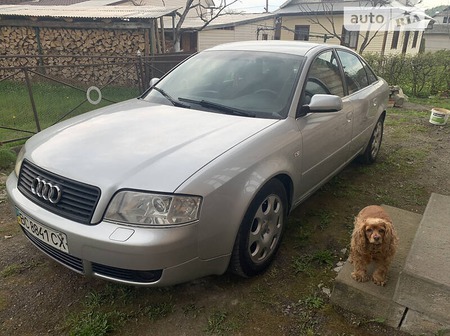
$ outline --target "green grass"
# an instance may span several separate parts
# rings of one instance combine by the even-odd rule
[[[434,96],[433,97],[425,98],[420,98],[410,97],[409,100],[410,102],[424,105],[428,106],[435,107],[445,108],[450,110],[450,98],[445,98]]]
[[[23,265],[13,264],[6,266],[0,273],[1,277],[5,278],[8,277],[21,273],[25,268]]]
[[[205,333],[209,335],[228,335],[232,334],[232,331],[236,329],[236,325],[233,321],[229,319],[229,312],[219,310],[214,312],[208,317],[207,321],[207,325],[205,329]]]
[[[16,154],[11,150],[7,148],[3,149],[0,149],[0,169],[7,169],[12,168],[15,162],[16,158]]]
[[[174,306],[172,303],[168,302],[161,302],[163,303],[158,303],[152,304],[147,307],[143,310],[142,314],[147,317],[152,321],[163,318],[167,316],[171,313],[173,312]]]
[[[311,277],[323,267],[332,267],[334,264],[334,260],[335,258],[333,252],[326,250],[320,250],[310,254],[305,254],[292,257],[292,266],[295,274],[304,274]]]
[[[41,130],[48,127],[57,122],[95,109],[138,96],[139,93],[137,88],[129,87],[115,87],[109,86],[101,89],[102,95],[102,99],[99,104],[95,105],[90,104],[86,99],[86,90],[82,88],[78,89],[55,82],[36,82],[32,84],[32,93]],[[0,101],[0,126],[22,130],[24,131],[16,131],[0,129],[0,142],[17,138],[26,137],[37,131],[37,125],[35,120],[29,93],[24,83],[8,81],[0,81],[0,95],[2,98]],[[98,98],[94,92],[91,97],[93,99]]]
[[[190,303],[186,305],[182,307],[182,309],[185,316],[196,318],[204,311],[204,307],[202,306],[200,307],[198,306],[194,303]]]
[[[302,301],[308,308],[313,309],[318,309],[322,308],[325,304],[325,303],[324,299],[316,295],[311,295],[302,300]]]
[[[9,303],[4,292],[0,292],[0,312],[7,309],[9,305],[8,303]]]
[[[139,288],[111,283],[108,283],[100,289],[89,291],[81,304],[81,309],[76,313],[70,315],[66,320],[63,327],[69,335],[84,335],[89,336],[106,335],[118,330],[126,324],[139,319],[148,321],[152,323],[156,321],[168,317],[174,310],[175,306],[169,290],[164,288],[152,290],[147,290]],[[142,301],[142,294],[147,293],[150,291],[154,293],[147,299]]]
[[[127,318],[126,316],[119,312],[106,312],[91,310],[86,310],[73,316],[70,322],[71,326],[69,333],[70,336],[102,336],[116,330],[126,322]]]

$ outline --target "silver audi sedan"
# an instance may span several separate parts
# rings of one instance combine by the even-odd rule
[[[7,191],[22,231],[36,247],[55,260],[76,272],[126,284],[149,286],[170,285],[229,270],[245,277],[253,276],[266,270],[276,255],[285,229],[289,212],[358,156],[366,163],[374,162],[380,149],[388,96],[388,87],[385,81],[377,76],[361,57],[346,47],[290,41],[256,41],[221,45],[199,53],[183,62],[160,79],[152,79],[152,86],[140,97],[84,114],[46,129],[29,139],[20,152],[15,169],[7,179]]]

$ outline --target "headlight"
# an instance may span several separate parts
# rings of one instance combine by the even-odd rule
[[[154,194],[130,191],[122,191],[115,195],[106,212],[105,216],[105,220],[133,224],[151,226],[189,223],[198,219],[199,210],[201,202],[201,198],[196,196],[189,196]]]
[[[24,158],[25,150],[25,146],[22,146],[22,147],[17,156],[16,162],[15,164],[15,168],[14,170],[17,177],[19,176],[20,171],[22,163]]]

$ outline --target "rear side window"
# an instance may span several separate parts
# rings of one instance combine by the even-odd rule
[[[366,69],[364,68],[363,64],[359,58],[355,55],[349,52],[341,50],[338,50],[337,52],[341,61],[349,94],[353,93],[369,85],[369,81],[367,75]],[[371,84],[374,81],[370,81]]]
[[[368,79],[369,84],[371,84],[377,81],[378,79],[377,77],[369,66],[363,61],[364,68],[366,71]]]

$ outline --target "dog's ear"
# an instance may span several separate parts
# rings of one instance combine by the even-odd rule
[[[384,242],[389,246],[393,246],[391,245],[397,244],[397,236],[393,226],[391,222],[387,221],[385,221],[385,231]]]
[[[365,247],[366,249],[367,240],[365,232],[366,226],[363,222],[362,224],[358,218],[357,217],[355,224],[355,228],[352,234],[352,236],[353,248],[360,253],[364,253]]]

